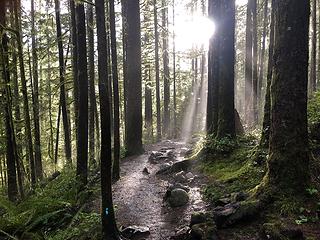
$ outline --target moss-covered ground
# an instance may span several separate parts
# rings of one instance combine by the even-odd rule
[[[257,148],[257,138],[252,135],[248,136],[242,137],[232,141],[227,139],[220,141],[210,139],[202,144],[203,149],[197,157],[199,161],[198,168],[209,178],[209,183],[203,190],[205,198],[214,206],[219,199],[229,197],[238,192],[245,192],[249,194],[249,201],[255,198],[255,188],[262,182],[267,169],[267,150],[262,150]],[[319,183],[316,178],[319,170],[318,157],[312,157],[312,166],[313,184],[305,190],[304,198],[297,198],[293,196],[288,197],[278,193],[271,202],[263,207],[261,214],[250,222],[242,222],[228,229],[219,230],[221,239],[261,239],[261,234],[263,231],[267,232],[271,239],[294,239],[285,234],[283,229],[301,229],[307,239],[320,239],[320,212]]]

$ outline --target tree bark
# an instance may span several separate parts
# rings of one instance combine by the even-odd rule
[[[273,61],[274,41],[274,37],[275,11],[274,7],[275,7],[274,0],[272,0],[271,7],[271,13],[270,34],[270,38],[268,58],[267,80],[266,92],[265,97],[264,113],[262,131],[260,142],[260,146],[263,148],[268,148],[269,146],[270,129],[271,113],[270,114],[271,105],[270,92],[272,76],[273,68]]]
[[[82,47],[78,49],[78,73],[79,95],[79,110],[78,115],[77,154],[77,174],[82,184],[85,185],[87,184],[88,169],[88,84],[87,61],[86,31],[84,3],[80,2],[76,6],[76,10],[77,36],[77,45]]]
[[[252,85],[253,77],[252,66],[253,60],[252,61],[253,48],[252,50],[253,44],[252,38],[253,34],[252,27],[253,26],[252,17],[252,5],[254,0],[248,0],[247,6],[246,27],[246,33],[245,62],[245,114],[246,122],[251,123],[252,119]]]
[[[17,157],[16,146],[15,135],[12,116],[12,99],[10,85],[9,59],[8,54],[8,38],[5,32],[6,22],[6,1],[2,1],[0,4],[0,24],[1,46],[1,63],[3,83],[5,86],[3,91],[5,98],[4,102],[5,108],[4,110],[5,114],[4,120],[5,124],[6,140],[6,156],[7,164],[8,186],[8,197],[10,201],[16,201],[18,197],[18,191],[16,173],[16,167]]]
[[[78,58],[77,53],[78,55],[77,36],[76,18],[75,11],[75,0],[69,0],[71,19],[71,27],[72,47],[72,65],[73,83],[73,87],[74,107],[74,121],[75,127],[74,131],[77,140],[77,133],[78,125],[77,127],[78,121],[79,101],[79,93],[78,72]]]
[[[162,0],[162,29],[163,51],[163,65],[164,91],[164,103],[163,107],[164,111],[163,116],[163,134],[167,135],[168,137],[170,122],[170,112],[169,108],[170,100],[170,81],[169,60],[169,55],[168,34],[168,7],[165,0]]]
[[[299,196],[303,195],[310,180],[308,149],[307,114],[308,53],[309,15],[310,5],[309,1],[292,0],[274,1],[275,10],[275,37],[273,75],[271,86],[271,120],[270,149],[268,162],[268,170],[264,182],[264,186],[273,190],[277,193],[286,194],[290,196]]]
[[[117,49],[116,32],[115,13],[114,0],[109,0],[110,26],[111,49],[112,65],[113,88],[113,93],[114,97],[113,101],[114,105],[114,125],[113,131],[114,143],[114,151],[113,172],[113,179],[118,180],[120,177],[120,120],[119,97],[118,74],[118,70]]]
[[[218,125],[218,108],[219,100],[218,96],[219,82],[219,67],[220,69],[219,62],[220,46],[221,38],[220,33],[221,29],[220,18],[220,14],[221,2],[218,0],[210,0],[208,3],[208,10],[209,16],[216,24],[215,34],[211,37],[209,45],[208,60],[208,84],[207,107],[207,133],[216,136]]]
[[[252,40],[253,44],[252,65],[252,103],[253,125],[256,125],[258,120],[258,103],[257,98],[258,70],[258,66],[257,62],[258,58],[258,45],[257,22],[257,0],[253,0],[252,5]]]
[[[172,5],[173,5],[172,9],[172,13],[173,19],[172,18],[173,30],[172,38],[173,42],[173,108],[174,112],[173,121],[174,121],[173,126],[173,137],[176,138],[177,138],[177,101],[176,82],[176,47],[175,38],[176,40],[175,33],[175,29],[174,31],[175,25],[175,0],[173,0]]]
[[[217,138],[220,139],[225,137],[229,137],[231,138],[235,137],[235,128],[234,93],[234,75],[235,53],[235,42],[234,38],[235,34],[235,2],[233,1],[226,0],[221,2],[221,17],[220,36],[223,41],[221,41],[219,56],[220,65],[219,74],[219,112],[217,134]]]
[[[33,189],[36,182],[35,167],[34,159],[33,146],[33,145],[31,129],[31,124],[29,106],[28,96],[27,89],[27,85],[23,55],[22,37],[21,34],[22,32],[21,27],[21,23],[19,20],[20,11],[19,9],[20,5],[18,4],[18,0],[14,0],[14,9],[16,29],[17,39],[18,54],[19,62],[20,73],[21,83],[21,88],[23,99],[23,107],[25,123],[25,130],[27,145],[27,153],[30,170],[30,175],[31,185]]]
[[[127,81],[127,87],[131,90],[127,92],[127,129],[126,146],[128,155],[132,155],[139,154],[143,152],[142,141],[142,96],[141,73],[141,42],[140,19],[140,13],[139,0],[131,0],[127,2],[127,7],[131,10],[127,12]]]
[[[41,151],[40,128],[39,111],[39,87],[38,78],[38,58],[36,42],[35,19],[35,15],[34,0],[31,0],[31,26],[32,60],[32,66],[33,86],[33,90],[34,104],[33,108],[34,116],[34,141],[35,163],[36,177],[38,180],[42,180],[43,176],[42,164]]]
[[[68,165],[72,164],[71,153],[71,143],[70,128],[68,119],[68,115],[66,103],[65,77],[65,67],[63,51],[63,42],[61,30],[60,13],[60,2],[57,0],[55,0],[56,25],[57,36],[58,42],[57,41],[58,46],[59,56],[59,67],[60,89],[60,101],[62,114],[62,118],[64,130],[65,155],[67,160]]]
[[[158,14],[157,1],[155,0],[153,1],[154,7],[154,26],[155,46],[155,60],[156,88],[156,105],[157,125],[157,140],[160,141],[161,139],[161,119],[160,94],[160,79],[159,60],[159,41],[158,22]]]
[[[106,79],[108,79],[108,69],[105,63],[108,54],[107,45],[107,41],[105,19],[105,8],[103,0],[95,0],[96,10],[96,14],[98,53],[98,64],[99,86],[100,109],[101,123],[101,183],[102,205],[101,218],[102,216],[102,226],[103,234],[105,239],[119,239],[119,235],[115,220],[114,209],[112,198],[112,163],[111,140],[111,126],[110,109],[108,85],[107,84]]]
[[[95,77],[94,54],[94,30],[93,11],[93,7],[91,4],[87,4],[87,23],[88,41],[88,45],[89,77],[89,131],[89,163],[94,167],[96,166],[95,155],[95,107],[96,103],[95,88]],[[92,0],[89,2],[91,3],[93,1]]]
[[[311,49],[311,60],[310,71],[309,90],[309,94],[311,95],[316,91],[317,79],[316,67],[317,63],[316,64],[317,50],[317,20],[316,16],[317,10],[317,0],[313,0],[312,9],[312,30]]]
[[[258,104],[258,108],[261,108],[262,98],[262,90],[264,75],[265,52],[266,40],[267,32],[268,14],[268,5],[269,1],[267,0],[265,0],[264,3],[263,26],[262,39],[262,43],[260,59],[259,73],[258,84],[257,94]]]

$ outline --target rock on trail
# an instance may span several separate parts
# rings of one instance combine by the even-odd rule
[[[204,210],[206,207],[206,203],[202,201],[199,185],[200,178],[195,181],[186,181],[183,185],[179,184],[174,188],[175,183],[174,178],[175,173],[160,174],[156,174],[163,165],[168,166],[174,166],[176,162],[180,162],[184,160],[185,154],[189,152],[190,147],[181,142],[170,141],[166,140],[154,145],[147,146],[145,154],[138,156],[124,159],[121,163],[121,179],[113,185],[113,191],[114,203],[116,206],[116,214],[118,225],[126,227],[131,226],[140,226],[148,229],[150,233],[134,239],[157,240],[167,240],[185,227],[189,225],[191,213],[195,211]],[[171,193],[175,194],[183,194],[183,199],[180,198],[174,200],[170,200],[174,207],[170,207],[169,201],[164,201],[164,197],[167,196],[167,190],[171,187]],[[188,177],[193,177],[195,173],[187,171],[183,174]],[[176,170],[180,170],[181,162],[179,166]]]

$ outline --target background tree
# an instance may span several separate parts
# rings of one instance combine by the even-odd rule
[[[140,24],[140,13],[139,0],[135,0],[126,2],[128,9],[131,9],[127,13],[127,47],[126,51],[127,61],[127,88],[131,90],[127,92],[127,109],[126,114],[127,122],[127,126],[126,147],[129,155],[133,155],[141,153],[143,151],[142,142],[142,97],[141,74],[141,42],[140,35],[141,37]]]
[[[79,100],[78,119],[77,150],[77,174],[84,185],[86,185],[87,181],[88,167],[88,83],[87,60],[86,33],[85,16],[84,4],[80,2],[76,4],[76,10],[77,36],[77,46],[83,46],[78,48],[78,72],[79,94]]]
[[[112,162],[111,139],[111,125],[109,95],[108,86],[107,82],[108,78],[108,69],[104,59],[107,59],[108,50],[107,45],[106,27],[105,20],[105,9],[104,0],[95,0],[95,1],[97,31],[98,40],[97,38],[98,50],[98,64],[99,86],[100,109],[101,121],[101,161],[100,165],[101,169],[101,183],[102,205],[102,209],[101,213],[102,219],[102,226],[103,234],[106,239],[119,239],[118,234],[118,230],[116,225],[112,197]]]
[[[157,140],[159,141],[161,138],[161,118],[160,93],[160,79],[159,60],[159,41],[158,22],[158,14],[157,1],[155,0],[153,1],[154,13],[154,26],[155,46],[155,60],[156,88],[156,105],[157,125]]]
[[[37,47],[36,42],[35,19],[35,15],[34,0],[31,0],[31,22],[32,56],[32,68],[33,90],[33,96],[34,102],[33,100],[34,124],[34,139],[35,165],[36,175],[37,179],[41,180],[43,177],[42,163],[41,152],[40,126],[40,122],[39,117],[40,117],[39,106],[39,97],[38,64]]]
[[[55,0],[56,23],[57,38],[58,40],[57,45],[58,43],[59,59],[59,66],[60,88],[60,102],[63,121],[64,131],[65,154],[68,164],[71,164],[72,159],[71,158],[71,144],[70,129],[68,117],[67,106],[66,98],[65,81],[65,65],[63,49],[63,43],[61,27],[60,16],[60,4],[58,0]]]
[[[7,2],[3,0],[0,4],[0,22],[1,50],[1,59],[2,79],[2,83],[5,87],[2,87],[1,91],[4,97],[3,105],[4,105],[5,114],[4,118],[6,133],[6,159],[8,182],[8,196],[9,200],[13,201],[17,200],[18,196],[18,192],[16,174],[16,167],[17,157],[15,135],[12,117],[12,100],[10,84],[11,84],[10,77],[9,67],[8,48],[8,39],[7,35],[5,31],[6,23],[6,18]]]
[[[120,117],[119,100],[120,102],[119,95],[119,88],[118,81],[119,83],[118,70],[117,48],[116,33],[116,26],[115,13],[114,0],[109,0],[110,23],[110,32],[111,46],[112,68],[113,85],[114,101],[114,115],[113,113],[114,121],[114,134],[113,132],[114,140],[114,150],[113,173],[113,179],[120,179]]]

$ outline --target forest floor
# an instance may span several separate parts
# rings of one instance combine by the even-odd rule
[[[186,153],[191,146],[179,141],[174,141],[166,140],[156,144],[145,146],[145,154],[139,156],[131,157],[122,160],[121,165],[121,179],[113,185],[113,191],[114,203],[116,206],[116,215],[119,227],[137,226],[149,229],[150,234],[139,237],[137,239],[160,240],[167,240],[185,227],[189,225],[191,212],[205,210],[208,205],[203,199],[200,190],[205,183],[206,179],[198,173],[194,168],[192,172],[196,177],[191,181],[183,183],[190,188],[189,197],[189,203],[181,207],[171,208],[163,199],[169,185],[175,183],[174,176],[170,174],[161,175],[156,174],[161,167],[161,165],[171,160],[167,158],[155,163],[149,160],[149,157],[152,152],[161,152],[171,151],[175,157],[171,161],[175,162],[183,160]],[[100,210],[100,199],[96,200],[96,210]],[[142,171],[146,168],[149,172]]]
[[[113,185],[114,203],[116,207],[116,215],[118,224],[123,227],[136,226],[148,230],[148,234],[138,235],[131,239],[146,240],[166,240],[173,239],[186,240],[184,233],[189,231],[191,214],[200,212],[211,213],[216,206],[229,206],[220,205],[224,200],[228,201],[232,199],[233,194],[246,193],[260,183],[265,173],[266,167],[264,163],[258,165],[252,161],[252,153],[255,149],[256,144],[254,140],[248,139],[234,145],[227,143],[222,143],[222,150],[234,149],[230,153],[213,155],[209,157],[209,161],[199,159],[198,156],[190,159],[193,163],[192,167],[184,171],[184,174],[191,172],[194,177],[185,180],[177,179],[177,173],[161,174],[156,174],[159,169],[168,162],[178,162],[189,158],[190,150],[197,146],[173,140],[167,140],[145,147],[146,152],[142,155],[123,159],[121,163],[121,179]],[[307,239],[320,240],[320,223],[313,217],[319,214],[316,209],[302,203],[297,203],[288,201],[272,204],[262,213],[256,212],[251,216],[242,220],[231,226],[219,228],[214,239],[227,240],[245,240],[278,239],[267,234],[265,238],[261,233],[265,227],[273,226],[277,232],[278,225],[285,226],[285,231],[298,233],[298,238],[283,238],[287,239]],[[169,186],[178,182],[189,188],[189,200],[187,204],[181,207],[173,208],[163,199]],[[150,154],[159,152],[166,153],[171,152],[175,158],[165,158],[155,161],[150,161]],[[100,212],[100,199],[95,199],[95,211]],[[316,204],[320,200],[315,196],[311,196],[310,201]],[[295,209],[299,209],[299,214],[291,214]],[[305,238],[299,238],[300,231],[304,233]],[[241,201],[234,204],[241,204]]]
[[[258,240],[273,239],[320,240],[320,154],[319,147],[314,147],[311,170],[314,179],[313,184],[306,192],[304,199],[288,198],[275,199],[272,203],[257,209],[251,191],[261,182],[266,171],[266,160],[267,152],[261,153],[261,158],[256,159],[257,145],[257,138],[249,135],[234,140],[209,141],[210,145],[203,139],[193,139],[193,144],[188,144],[175,140],[168,140],[145,146],[145,154],[121,159],[121,179],[113,185],[113,195],[118,226],[125,227],[139,226],[142,231],[148,230],[146,234],[137,234],[128,239],[145,240],[189,240],[193,239],[220,240]],[[64,239],[75,240],[101,239],[101,227],[100,210],[101,200],[99,171],[92,172],[87,190],[79,192],[79,185],[73,169],[65,169],[53,179],[49,179],[33,193],[29,193],[27,199],[15,205],[0,195],[0,239],[46,240],[59,240]],[[189,198],[181,207],[171,207],[168,198],[168,187],[177,187],[185,190]],[[204,237],[191,237],[197,230],[208,235]],[[191,226],[191,218],[202,216],[199,221]]]

